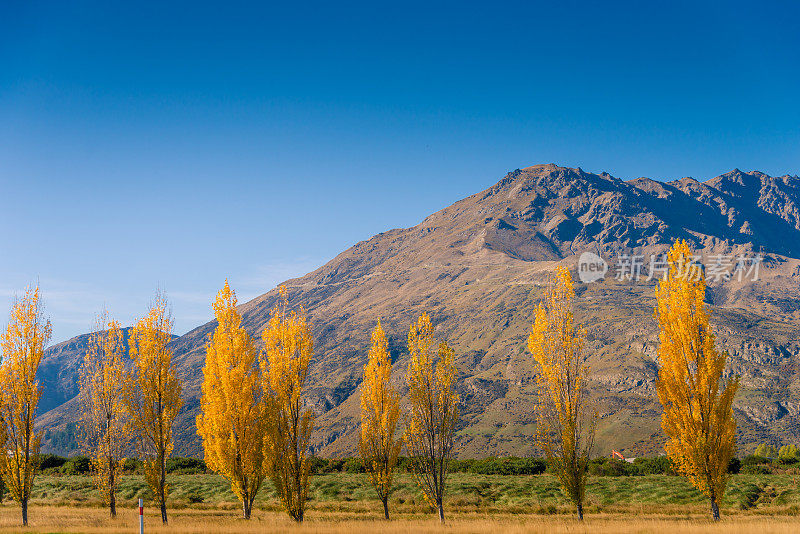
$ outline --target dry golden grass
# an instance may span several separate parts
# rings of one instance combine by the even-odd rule
[[[265,534],[289,532],[294,533],[348,534],[375,533],[399,534],[409,532],[417,533],[480,534],[554,533],[573,534],[649,533],[690,534],[705,532],[722,533],[756,532],[760,534],[787,534],[797,532],[800,527],[800,518],[773,516],[730,516],[718,524],[711,523],[706,516],[678,517],[605,514],[589,516],[583,525],[570,516],[455,514],[443,527],[434,516],[406,515],[388,522],[381,520],[377,513],[370,516],[348,512],[332,512],[310,511],[305,523],[296,526],[284,513],[257,510],[250,521],[240,520],[238,510],[202,510],[184,509],[170,512],[170,525],[163,527],[152,509],[145,519],[145,532],[150,533],[218,533]],[[30,525],[26,529],[20,526],[19,508],[6,504],[0,507],[0,532],[46,533],[128,533],[137,531],[138,519],[136,509],[123,509],[115,520],[110,520],[105,509],[81,507],[35,506],[30,510]]]
[[[118,497],[120,517],[111,522],[89,478],[80,476],[38,476],[29,515],[31,524],[26,530],[21,527],[19,507],[8,501],[0,505],[0,532],[132,533],[139,529],[135,501],[141,497],[146,499],[146,533],[293,533],[366,534],[390,533],[551,533],[623,534],[655,532],[659,534],[756,532],[760,534],[800,532],[800,495],[794,475],[735,475],[723,505],[723,523],[714,526],[709,520],[708,501],[681,478],[657,475],[637,477],[593,477],[589,486],[586,524],[578,524],[555,479],[549,475],[510,476],[454,474],[449,485],[450,497],[446,503],[447,525],[442,526],[421,499],[415,485],[407,474],[400,474],[391,504],[394,521],[382,521],[382,508],[363,475],[340,473],[312,477],[309,506],[304,525],[295,525],[281,509],[270,484],[263,487],[250,523],[240,519],[240,509],[227,483],[216,475],[171,475],[172,492],[169,505],[170,526],[162,527],[140,476],[123,476]]]

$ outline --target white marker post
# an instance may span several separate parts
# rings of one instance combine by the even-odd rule
[[[143,499],[140,498],[138,501],[139,511],[139,533],[142,534],[144,533],[143,509]]]

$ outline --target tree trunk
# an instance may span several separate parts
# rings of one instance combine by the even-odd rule
[[[27,526],[28,524],[28,499],[26,498],[22,499],[21,503],[22,519],[23,526]]]
[[[440,522],[443,524],[445,521],[443,507],[442,501],[440,499],[438,503],[438,511]]]
[[[246,496],[242,499],[243,503],[243,515],[244,519],[250,519],[251,515],[251,507],[252,505],[250,499]]]
[[[111,519],[116,517],[115,495],[114,486],[114,478],[113,469],[110,469],[109,478],[109,497],[110,515]]]
[[[711,508],[712,516],[714,521],[719,521],[720,519],[719,507],[715,497],[712,496],[711,501]]]
[[[389,517],[388,500],[388,496],[382,499],[383,506],[384,510],[385,519],[387,520],[391,517]]]
[[[165,475],[166,477],[165,468],[165,461],[166,459],[162,457],[160,461],[160,485],[159,489],[160,497],[160,505],[162,520],[162,524],[167,524],[166,499],[166,495],[165,488],[166,484]]]
[[[580,503],[577,503],[577,509],[578,519],[583,522],[584,517],[583,510],[583,506],[582,502],[578,502]]]
[[[298,523],[304,522],[303,521],[303,514],[304,516],[303,510],[299,507],[297,507],[291,515],[292,518]]]

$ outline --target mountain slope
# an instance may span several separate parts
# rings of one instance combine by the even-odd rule
[[[796,440],[799,405],[797,400],[800,317],[800,179],[788,176],[774,178],[758,172],[746,173],[736,170],[703,183],[690,178],[664,183],[642,178],[626,182],[610,176],[545,164],[511,172],[495,185],[439,211],[412,228],[390,230],[358,243],[309,275],[286,282],[291,304],[305,306],[313,326],[316,353],[309,375],[309,402],[318,413],[313,447],[323,456],[354,453],[358,426],[358,391],[371,329],[379,317],[385,327],[396,366],[393,378],[400,393],[405,393],[406,335],[409,323],[422,311],[430,312],[438,333],[452,343],[457,353],[463,420],[459,435],[460,456],[533,452],[534,368],[524,344],[543,281],[558,261],[573,267],[580,252],[593,251],[610,261],[612,270],[602,282],[578,286],[578,316],[589,329],[593,389],[601,415],[598,442],[600,452],[611,446],[636,454],[658,451],[662,442],[654,390],[656,330],[652,315],[654,282],[613,280],[613,267],[620,253],[649,255],[663,252],[676,237],[686,239],[703,254],[749,254],[763,250],[766,256],[760,282],[735,281],[713,284],[709,292],[720,346],[731,351],[730,369],[744,378],[736,406],[742,448],[767,439]],[[201,454],[194,430],[205,340],[214,327],[212,321],[172,342],[185,383],[186,406],[180,415],[179,453]],[[241,306],[244,326],[257,335],[266,323],[278,293],[273,290]],[[76,416],[74,403],[68,402],[45,415],[39,425],[55,430]]]

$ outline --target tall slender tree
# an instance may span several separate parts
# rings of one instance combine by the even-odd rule
[[[241,325],[241,317],[236,308],[238,299],[226,280],[213,305],[217,326],[206,347],[201,400],[201,413],[197,418],[197,430],[202,439],[206,462],[210,468],[228,480],[234,493],[242,503],[244,519],[250,518],[254,500],[269,470],[269,463],[265,455],[268,450],[268,424],[267,401],[258,360],[259,352],[250,336]]]
[[[438,511],[440,521],[444,523],[443,501],[446,481],[455,441],[455,431],[459,416],[459,397],[455,390],[457,372],[454,361],[454,351],[443,341],[439,343],[437,352],[438,360],[434,368],[434,348],[435,342],[432,325],[428,313],[424,313],[409,327],[408,342],[410,360],[408,371],[408,387],[409,413],[404,439],[411,459],[412,471],[416,480],[429,504]]]
[[[126,380],[123,398],[144,464],[145,479],[159,505],[163,524],[167,522],[166,501],[168,490],[166,479],[166,461],[173,451],[173,426],[177,415],[183,403],[181,396],[181,384],[176,367],[172,360],[172,352],[168,345],[171,339],[172,319],[167,300],[162,294],[158,293],[148,314],[133,326],[129,339],[130,353],[133,363],[131,376]]]
[[[390,382],[392,369],[392,364],[389,356],[387,339],[379,321],[371,336],[372,343],[368,356],[368,361],[365,367],[361,393],[361,437],[359,443],[359,449],[371,482],[383,504],[385,519],[389,519],[388,499],[392,492],[393,473],[402,444],[402,438],[394,439],[399,415],[399,399]]]
[[[51,323],[44,315],[44,307],[40,297],[39,286],[27,289],[23,297],[15,301],[12,307],[10,321],[0,340],[3,358],[0,370],[0,475],[10,491],[12,498],[20,504],[23,525],[28,525],[28,504],[37,467],[36,457],[38,456],[41,434],[34,432],[37,405],[41,394],[36,375],[44,350],[50,340],[52,332]]]
[[[685,241],[676,241],[668,255],[669,269],[665,278],[657,286],[655,315],[659,326],[659,374],[656,391],[663,408],[662,427],[668,438],[666,450],[676,469],[709,497],[713,520],[720,520],[719,503],[725,493],[728,477],[727,471],[730,459],[735,449],[735,423],[732,410],[733,399],[739,384],[738,377],[723,378],[728,353],[716,351],[715,337],[709,324],[709,312],[704,301],[706,285],[703,271],[692,261],[693,253]]]
[[[534,323],[528,341],[528,347],[538,365],[539,372],[538,377],[537,437],[540,445],[555,471],[567,496],[575,505],[579,519],[583,521],[583,508],[588,471],[589,456],[593,445],[596,419],[596,411],[590,403],[586,381],[588,370],[584,351],[585,339],[583,331],[575,325],[573,316],[574,292],[571,276],[567,268],[559,265],[552,279],[543,303],[538,306]]]
[[[126,352],[123,332],[118,322],[110,320],[105,310],[98,319],[97,329],[91,336],[80,374],[81,391],[79,396],[82,408],[82,418],[80,425],[84,451],[91,459],[95,483],[109,509],[111,518],[116,516],[116,494],[123,455],[129,443],[129,428],[120,392],[125,386],[125,366],[124,359]]]
[[[281,301],[274,309],[270,320],[262,334],[265,347],[261,363],[271,402],[270,438],[268,442],[271,468],[270,476],[288,514],[297,522],[303,521],[308,489],[308,477],[311,463],[308,457],[308,447],[313,426],[313,412],[305,406],[303,396],[310,361],[313,354],[313,342],[309,325],[303,309],[296,312],[288,308],[287,288],[282,285],[280,289]]]

